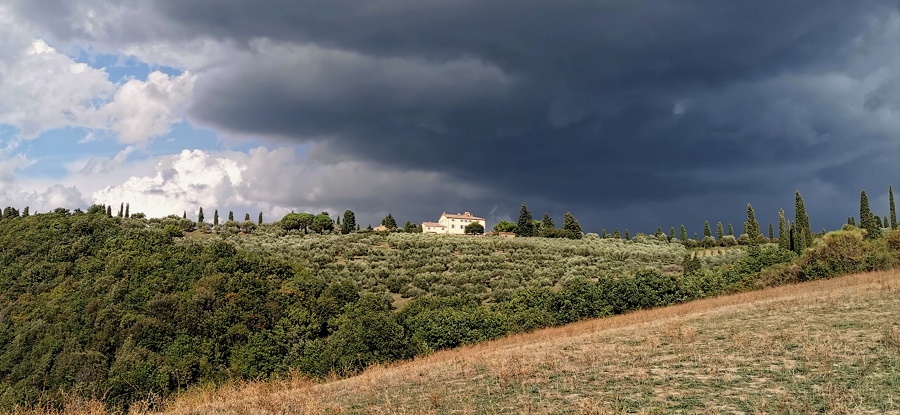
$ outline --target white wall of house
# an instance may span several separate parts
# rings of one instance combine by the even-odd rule
[[[446,233],[451,234],[457,234],[461,235],[465,233],[465,227],[474,222],[479,222],[487,230],[486,221],[482,218],[476,217],[469,212],[465,212],[464,214],[450,214],[444,213],[439,220],[438,223],[445,226]]]

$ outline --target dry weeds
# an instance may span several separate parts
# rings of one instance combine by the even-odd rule
[[[676,413],[900,413],[900,271],[864,274],[745,293],[573,324],[443,352],[396,365],[374,367],[353,378],[321,383],[298,377],[277,381],[195,389],[164,405],[165,414],[482,414],[505,413],[539,414]],[[64,411],[73,414],[103,414],[94,406]]]

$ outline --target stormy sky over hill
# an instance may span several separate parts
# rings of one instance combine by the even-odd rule
[[[795,189],[804,195],[814,229],[833,228],[858,211],[858,191],[868,189],[876,215],[887,214],[887,185],[900,185],[900,4],[897,0],[841,2],[803,1],[724,2],[720,1],[397,1],[196,0],[192,1],[13,0],[0,5],[0,21],[9,34],[0,38],[0,204],[37,208],[125,202],[153,216],[216,208],[277,218],[289,211],[355,210],[361,224],[377,224],[388,211],[401,221],[436,220],[442,211],[470,211],[495,221],[515,218],[524,200],[539,218],[547,210],[561,223],[562,213],[572,211],[587,231],[618,228],[648,232],[685,223],[690,233],[702,231],[703,220],[743,223],[746,203],[752,202],[764,226],[784,207],[791,217]]]

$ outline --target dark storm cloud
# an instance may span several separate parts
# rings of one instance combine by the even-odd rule
[[[894,0],[846,2],[798,1],[733,2],[719,1],[379,1],[231,1],[195,0],[146,2],[147,22],[111,31],[132,40],[164,27],[156,36],[174,41],[208,36],[244,46],[231,62],[198,79],[192,117],[199,122],[240,133],[272,135],[316,142],[333,153],[404,169],[427,169],[495,189],[499,195],[542,205],[579,212],[589,227],[598,228],[611,221],[651,230],[675,222],[739,216],[748,200],[772,215],[780,207],[791,207],[794,188],[810,194],[822,215],[846,216],[860,187],[900,183],[900,104],[898,100],[898,3]],[[846,193],[849,203],[828,203],[835,191]],[[58,30],[69,36],[92,36],[61,25]],[[23,3],[30,14],[41,15],[40,5]],[[600,217],[595,212],[616,212],[618,220]]]

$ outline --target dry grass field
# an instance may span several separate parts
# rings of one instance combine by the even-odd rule
[[[442,352],[408,362],[371,368],[357,377],[320,383],[298,377],[286,380],[194,389],[161,406],[166,414],[483,414],[506,413],[540,414],[671,413],[845,413],[900,414],[900,271],[856,275],[745,293],[577,323]],[[63,413],[104,414],[102,406],[88,403],[68,407]]]

